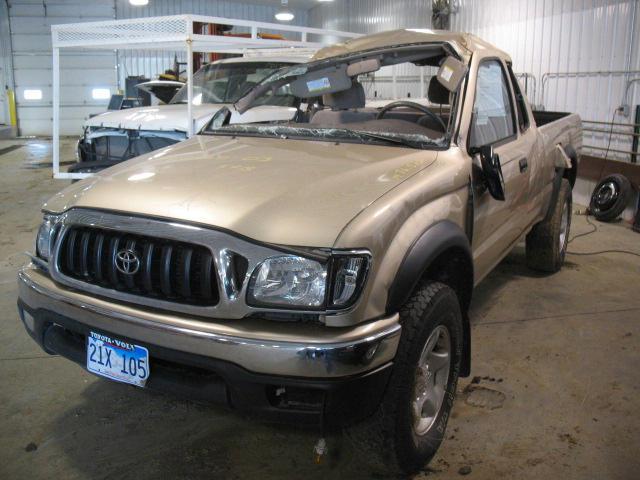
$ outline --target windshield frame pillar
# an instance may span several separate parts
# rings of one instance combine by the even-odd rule
[[[193,136],[194,132],[193,105],[193,47],[192,40],[190,37],[186,42],[187,64],[187,110],[188,122],[187,137],[190,138]],[[190,31],[192,31],[191,27]]]

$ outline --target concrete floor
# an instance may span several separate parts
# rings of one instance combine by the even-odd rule
[[[458,478],[461,467],[471,467],[470,478],[483,479],[505,478],[624,479],[640,478],[640,301],[640,258],[628,255],[569,256],[565,269],[553,276],[535,275],[525,267],[520,246],[476,290],[471,314],[473,326],[473,374],[480,383],[462,379],[446,439],[436,458],[417,478]],[[352,447],[336,435],[329,439],[330,456],[318,467],[311,459],[317,433],[256,423],[217,408],[195,405],[186,401],[98,379],[66,360],[45,355],[24,332],[16,314],[15,271],[26,260],[20,253],[31,248],[40,217],[39,206],[66,183],[50,179],[50,143],[45,141],[0,140],[0,149],[16,144],[22,147],[0,156],[0,309],[0,478],[65,479],[133,478],[137,479],[176,478],[372,478],[350,462]],[[598,232],[570,243],[571,250],[580,252],[616,248],[640,252],[640,236],[623,224],[597,224]],[[590,230],[583,216],[575,216],[573,234]],[[72,158],[73,142],[65,140],[63,158]]]

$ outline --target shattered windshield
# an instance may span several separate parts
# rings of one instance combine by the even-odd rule
[[[224,135],[353,142],[424,149],[446,147],[451,137],[461,82],[467,71],[466,65],[451,56],[439,45],[430,44],[419,48],[414,45],[373,52],[356,53],[290,67],[273,73],[236,102],[231,109],[218,112],[203,132],[215,135]],[[288,121],[269,121],[261,115],[258,123],[250,109],[284,95],[295,99],[296,115]],[[397,71],[401,72],[402,78],[392,76]]]
[[[267,125],[262,124],[258,125],[247,124],[241,125],[234,125],[220,129],[214,133],[227,135],[250,136],[256,136],[285,139],[294,138],[300,138],[316,140],[341,141],[348,141],[366,144],[405,146],[412,148],[423,149],[431,146],[446,147],[447,141],[445,136],[435,139],[428,138],[420,134],[398,134],[390,132],[379,132],[348,128],[337,128],[326,126],[314,126],[306,124],[285,123],[281,124],[274,124]]]
[[[193,105],[233,103],[237,101],[275,71],[292,64],[280,62],[232,62],[230,63],[217,63],[206,65],[193,75]],[[276,103],[268,103],[272,105],[292,106],[295,100],[294,96],[280,95],[269,99]],[[170,104],[187,104],[187,85],[183,85],[171,101]]]

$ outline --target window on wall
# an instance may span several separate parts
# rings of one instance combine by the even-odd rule
[[[494,144],[506,139],[515,135],[514,112],[506,75],[501,63],[497,60],[488,60],[481,63],[478,71],[472,121],[470,135],[470,147],[477,147]]]
[[[111,95],[110,89],[106,88],[95,88],[93,89],[92,90],[92,98],[98,100],[103,100],[110,99]]]
[[[42,90],[38,89],[25,89],[23,92],[23,96],[24,100],[41,100],[42,98]]]

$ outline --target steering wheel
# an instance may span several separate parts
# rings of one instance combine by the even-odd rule
[[[389,103],[378,112],[376,119],[378,120],[383,118],[385,114],[391,110],[402,107],[412,108],[421,112],[437,121],[442,128],[443,132],[446,132],[447,128],[441,118],[427,107],[415,102],[402,100]]]

